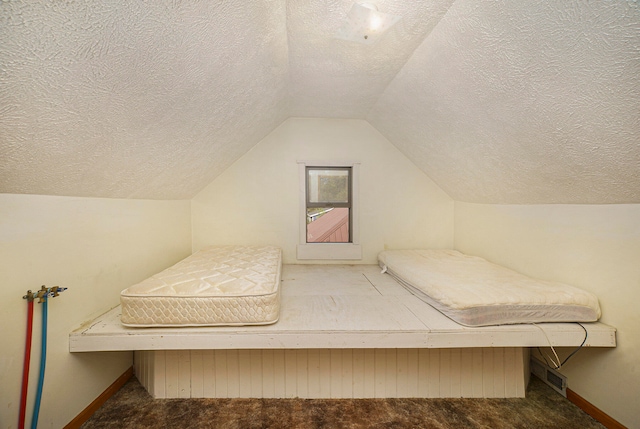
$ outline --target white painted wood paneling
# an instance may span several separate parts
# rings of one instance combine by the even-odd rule
[[[527,377],[525,363],[527,352],[521,348],[478,348],[472,349],[314,349],[284,350],[142,351],[135,354],[135,370],[140,381],[155,398],[199,397],[308,398],[336,398],[449,397],[524,397]]]
[[[216,397],[216,376],[215,367],[214,350],[203,350],[202,353],[202,365],[203,377],[202,387],[203,397]]]
[[[191,353],[191,373],[194,374],[198,373],[203,374],[203,377],[191,377],[191,395],[195,397],[204,397],[204,377],[203,355],[204,351],[200,350],[192,350]]]

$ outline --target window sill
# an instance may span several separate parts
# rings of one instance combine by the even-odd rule
[[[360,244],[346,243],[306,243],[306,244],[297,244],[297,260],[311,260],[315,259],[320,260],[362,260],[362,248]]]

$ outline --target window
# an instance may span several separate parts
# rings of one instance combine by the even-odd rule
[[[351,216],[352,194],[351,167],[306,167],[306,243],[351,243]]]
[[[311,162],[305,162],[299,161],[300,183],[300,222],[299,243],[297,247],[297,259],[336,259],[353,260],[363,258],[359,239],[358,216],[358,177],[359,163]]]

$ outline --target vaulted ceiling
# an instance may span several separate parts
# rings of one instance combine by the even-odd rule
[[[640,7],[636,1],[376,0],[379,10],[403,17],[376,44],[367,45],[334,38],[352,4],[352,0],[226,0],[125,2],[24,0],[0,2],[0,192],[126,198],[189,199],[289,116],[310,116],[366,119],[453,198],[462,201],[488,203],[640,203]]]

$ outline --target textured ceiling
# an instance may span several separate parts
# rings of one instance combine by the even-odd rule
[[[385,91],[367,119],[457,201],[485,203],[640,203],[640,11],[637,3],[622,1],[504,1],[457,0],[437,26],[420,46]]]
[[[289,116],[365,118],[456,200],[489,203],[640,203],[640,9],[636,1],[609,1],[377,0],[379,11],[403,16],[373,47],[334,38],[353,2],[345,0],[228,0],[125,2],[23,0],[0,3],[0,192],[107,197],[170,199],[190,198]]]
[[[390,14],[403,16],[401,20],[373,46],[342,40],[334,37],[338,32],[353,3],[345,0],[288,1],[287,22],[289,37],[289,47],[291,116],[355,118],[364,119],[384,90],[419,45],[434,28],[453,2],[453,0],[432,0],[426,1],[404,0],[381,0],[377,2],[379,10]]]
[[[287,117],[288,65],[285,3],[281,1],[116,1],[29,1],[0,2],[0,65],[0,192],[135,198],[170,199],[190,198]]]

